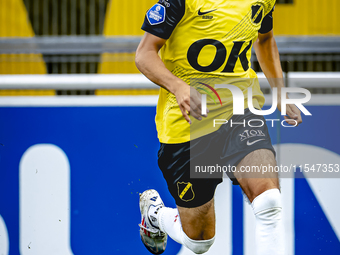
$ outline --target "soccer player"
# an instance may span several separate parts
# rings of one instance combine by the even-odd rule
[[[196,78],[212,79],[229,78],[237,78],[244,79],[249,82],[236,83],[246,96],[248,87],[252,87],[253,97],[244,99],[252,101],[255,108],[260,109],[264,103],[264,98],[256,78],[256,74],[250,67],[251,48],[254,46],[260,65],[272,88],[278,88],[278,106],[280,110],[281,100],[280,89],[284,84],[277,46],[273,36],[273,13],[275,0],[161,0],[147,11],[142,29],[146,32],[136,52],[136,65],[143,74],[161,87],[157,108],[156,123],[160,145],[158,164],[167,182],[168,188],[177,205],[176,209],[165,207],[156,190],[146,190],[140,197],[140,208],[142,216],[140,231],[142,242],[151,253],[160,255],[165,249],[168,236],[197,254],[205,253],[214,242],[215,228],[214,193],[217,186],[223,178],[190,178],[190,164],[196,159],[209,162],[208,152],[212,150],[218,154],[214,162],[226,166],[236,166],[237,172],[228,174],[234,185],[240,185],[251,204],[256,220],[256,231],[257,255],[275,255],[284,254],[284,233],[281,217],[282,207],[278,176],[274,173],[265,174],[258,178],[248,178],[247,174],[239,170],[245,166],[276,165],[275,154],[266,125],[254,129],[238,125],[237,128],[226,125],[205,125],[205,133],[193,131],[192,127],[194,122],[199,126],[207,117],[201,110],[201,95],[191,83]],[[233,115],[231,103],[219,116],[240,123],[254,118],[264,120],[262,116],[253,115],[245,104],[245,115]],[[302,122],[300,112],[295,105],[287,105],[286,123],[297,125]],[[214,115],[215,108],[210,107],[208,115]],[[193,150],[198,148],[198,154],[189,154]]]

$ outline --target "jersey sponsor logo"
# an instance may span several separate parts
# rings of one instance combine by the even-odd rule
[[[257,140],[256,140],[252,142],[251,143],[248,139],[247,144],[249,146],[250,146],[260,141],[266,140],[264,139],[259,139]]]
[[[250,138],[255,137],[261,137],[266,136],[263,132],[262,130],[243,130],[245,131],[241,134],[239,134],[240,138],[240,141],[243,141]]]
[[[233,73],[234,71],[237,60],[239,59],[244,71],[247,71],[249,68],[249,62],[247,56],[247,52],[251,49],[252,41],[249,42],[245,49],[241,53],[241,48],[246,42],[244,41],[234,42],[234,45],[231,51],[228,60],[227,57],[227,50],[223,43],[217,40],[213,39],[202,39],[193,43],[189,48],[187,54],[187,58],[190,65],[196,70],[203,72],[212,72],[217,70],[224,64],[227,59],[227,62],[222,72],[223,73]],[[198,63],[198,57],[200,53],[204,47],[209,45],[213,45],[212,46],[216,47],[216,54],[214,59],[211,64],[207,66],[203,66]]]
[[[201,8],[198,12],[199,17],[200,16],[205,15],[212,12],[216,11],[217,9],[212,10],[203,12],[201,12]]]
[[[157,25],[162,23],[165,21],[166,11],[165,7],[162,5],[157,3],[152,7],[149,10],[146,15],[148,20],[151,25]]]
[[[178,194],[179,197],[182,201],[187,202],[192,201],[194,199],[195,195],[193,189],[193,185],[189,182],[177,182]]]
[[[256,4],[251,7],[252,13],[251,19],[252,23],[254,23],[256,25],[260,23],[261,22],[264,15],[263,14],[264,9],[263,5],[259,4]]]

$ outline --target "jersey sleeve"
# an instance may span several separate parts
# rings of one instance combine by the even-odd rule
[[[264,34],[270,32],[273,28],[273,16],[274,6],[273,8],[263,19],[260,30],[258,32],[262,34]]]
[[[148,10],[145,16],[144,22],[142,26],[142,30],[164,39],[168,39],[177,25],[183,17],[185,12],[185,0],[159,0],[157,4],[156,4]]]

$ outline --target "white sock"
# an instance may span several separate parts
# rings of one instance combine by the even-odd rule
[[[158,212],[158,223],[160,230],[166,233],[175,241],[183,245],[192,251],[196,254],[202,254],[208,251],[212,244],[214,243],[215,237],[211,239],[207,240],[193,240],[186,235],[183,230],[181,224],[179,214],[177,209],[168,208],[166,207],[161,207]]]
[[[257,255],[284,255],[284,228],[282,220],[282,212],[281,195],[279,189],[270,189],[257,196],[252,203],[252,207],[256,218],[256,229],[255,233],[256,243],[256,247]]]
[[[178,210],[176,209],[164,207],[158,211],[158,225],[161,231],[162,231],[166,233],[175,241],[181,244],[183,244],[183,232],[179,216]]]

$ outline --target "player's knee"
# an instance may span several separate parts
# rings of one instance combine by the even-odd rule
[[[210,238],[212,239],[204,240],[194,240],[190,238],[183,232],[184,238],[184,244],[185,246],[196,254],[202,254],[208,251],[211,246],[213,245],[215,238],[215,237]]]
[[[257,196],[252,203],[253,210],[256,217],[261,219],[275,222],[276,221],[281,219],[282,204],[280,191],[277,189],[270,189]]]

